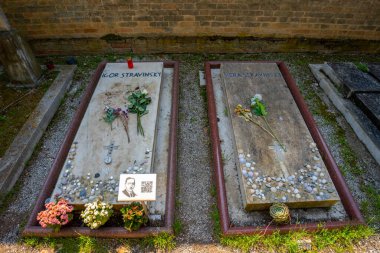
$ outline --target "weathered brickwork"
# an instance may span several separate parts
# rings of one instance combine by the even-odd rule
[[[374,0],[258,0],[216,0],[212,1],[192,0],[178,0],[174,1],[162,0],[2,0],[0,4],[13,27],[28,39],[73,38],[99,38],[107,34],[113,34],[125,37],[149,37],[188,36],[194,37],[213,36],[238,37],[242,38],[250,36],[261,38],[295,38],[299,37],[319,39],[345,39],[380,40],[380,0]]]

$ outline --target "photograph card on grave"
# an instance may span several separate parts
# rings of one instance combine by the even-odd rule
[[[118,195],[118,202],[131,201],[156,201],[156,184],[157,174],[121,174],[119,184],[120,185]]]

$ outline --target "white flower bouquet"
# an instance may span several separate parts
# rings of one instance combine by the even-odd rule
[[[105,203],[100,201],[101,200],[97,200],[97,201],[90,203],[85,204],[85,210],[83,210],[81,214],[81,218],[82,218],[84,223],[91,229],[96,229],[105,224],[113,214],[113,206],[110,204]]]

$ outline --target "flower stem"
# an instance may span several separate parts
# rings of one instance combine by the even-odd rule
[[[286,152],[286,148],[283,144],[278,138],[275,134],[273,130],[269,124],[266,117],[265,116],[261,116],[263,117],[266,124],[269,129],[273,135],[276,140],[285,152]]]
[[[241,106],[238,106],[235,110],[235,111],[238,115],[238,116],[243,118],[247,121],[249,121],[258,126],[264,131],[277,141],[284,151],[286,152],[286,148],[285,147],[279,140],[275,135],[272,129],[267,121],[265,116],[263,116],[264,118],[264,120],[269,129],[269,130],[267,129],[258,122],[253,119],[252,114],[243,109]]]
[[[268,134],[273,138],[275,138],[275,136],[273,134],[260,124],[252,119],[253,118],[248,118],[249,121],[257,125],[258,126],[264,131]]]
[[[121,113],[120,115],[122,123],[126,132],[128,140],[128,143],[130,143],[130,138],[128,128],[128,118],[124,115]]]
[[[144,130],[141,123],[141,115],[139,114],[137,114],[137,131],[138,135],[140,133],[143,137],[144,135]]]

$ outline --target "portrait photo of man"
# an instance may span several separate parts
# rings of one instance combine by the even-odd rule
[[[131,177],[127,177],[125,181],[125,189],[122,191],[124,195],[130,198],[135,197],[138,195],[134,192],[135,184],[135,178]]]
[[[119,181],[118,197],[117,200],[119,202],[144,201],[156,201],[156,182],[157,174],[120,174]]]

